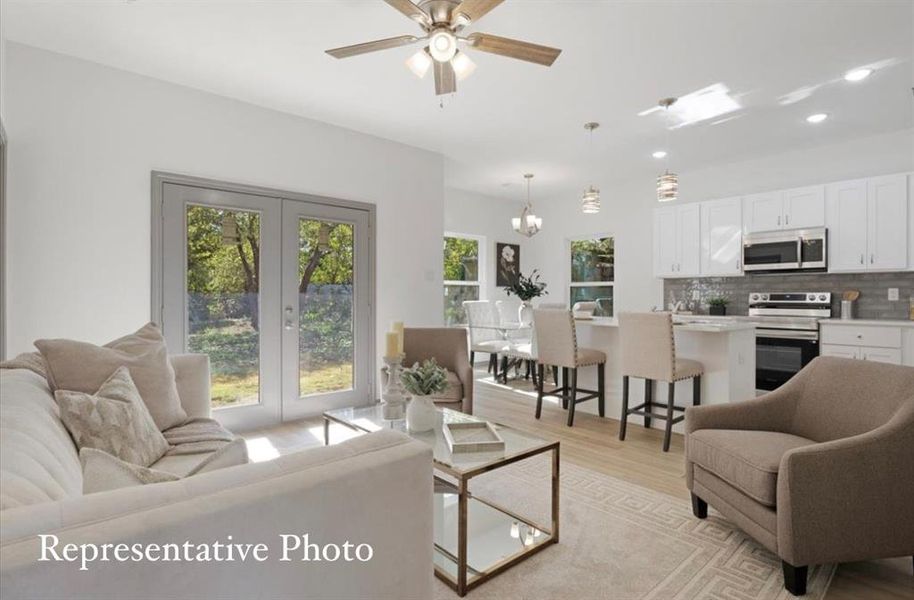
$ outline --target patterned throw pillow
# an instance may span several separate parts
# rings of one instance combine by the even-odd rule
[[[61,419],[80,449],[87,447],[101,450],[129,463],[146,467],[156,461],[168,450],[169,446],[153,420],[136,387],[126,366],[118,367],[94,394],[64,390],[57,390],[54,395],[60,408]]]

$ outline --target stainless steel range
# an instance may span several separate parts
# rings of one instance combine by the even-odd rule
[[[764,293],[754,292],[749,295],[749,316],[745,319],[756,324],[756,388],[760,390],[773,390],[787,381],[819,354],[819,319],[831,318],[831,292]]]

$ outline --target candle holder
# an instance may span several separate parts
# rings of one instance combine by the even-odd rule
[[[387,383],[382,393],[382,418],[389,420],[396,420],[405,418],[405,406],[410,397],[403,385],[400,378],[400,372],[405,354],[400,354],[396,356],[386,356],[382,358],[388,370],[388,378]]]

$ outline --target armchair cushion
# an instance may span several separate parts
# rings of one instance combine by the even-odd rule
[[[688,447],[689,460],[709,471],[760,503],[772,507],[776,505],[778,472],[782,456],[790,450],[815,444],[812,440],[789,434],[774,432],[718,429],[707,429],[694,432],[689,437]]]
[[[446,402],[444,403],[461,402],[464,396],[463,391],[463,385],[456,373],[449,370],[447,372],[447,388],[439,394],[434,394],[429,396],[434,403]]]

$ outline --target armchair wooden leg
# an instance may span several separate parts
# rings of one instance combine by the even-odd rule
[[[622,401],[621,421],[620,422],[619,437],[620,441],[624,441],[626,433],[627,420],[629,409],[629,376],[624,375],[622,379],[623,384]]]
[[[675,382],[669,382],[668,401],[663,446],[663,451],[665,452],[669,451],[674,414]]]
[[[706,502],[696,495],[697,494],[692,493],[691,496],[692,510],[693,514],[696,518],[703,519],[707,518],[708,510],[708,506]]]
[[[808,566],[802,566],[798,567],[790,564],[782,560],[782,566],[786,590],[795,596],[803,596],[806,592],[806,587],[808,571]]]
[[[644,401],[644,411],[649,414],[652,412],[652,406],[654,382],[652,379],[645,379]],[[644,416],[644,428],[651,428],[651,416]]]
[[[597,365],[598,375],[598,413],[601,418],[605,417],[605,364],[602,363]]]
[[[577,378],[578,370],[576,367],[571,369],[571,378],[570,393],[568,409],[568,418],[567,423],[568,427],[573,426],[577,394]]]
[[[544,365],[539,364],[537,368],[539,373],[537,389],[537,401],[535,415],[535,419],[540,419],[542,409],[544,386]]]

